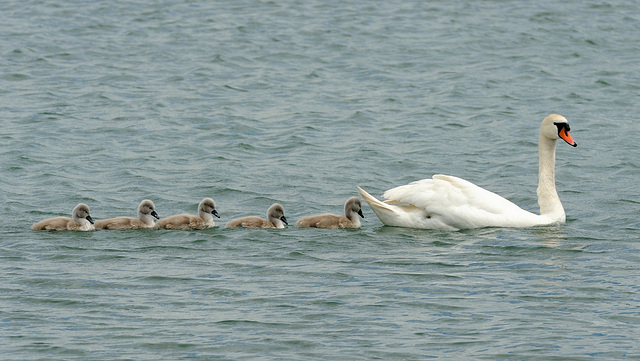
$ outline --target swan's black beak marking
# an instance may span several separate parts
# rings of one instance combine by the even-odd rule
[[[570,127],[568,123],[560,122],[562,123],[554,123],[558,129],[558,136],[570,145],[574,147],[577,147],[577,142],[574,141],[569,132],[570,131]]]

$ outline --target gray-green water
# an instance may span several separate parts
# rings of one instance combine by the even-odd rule
[[[0,250],[0,353],[4,360],[62,359],[147,360],[169,359],[348,360],[498,359],[581,360],[640,359],[639,159],[640,5],[635,1],[402,1],[159,1],[150,2],[8,1],[0,3],[0,193],[3,199]],[[338,213],[359,184],[377,196],[389,188],[440,173],[459,176],[498,193],[529,210],[537,211],[537,131],[542,118],[553,111],[568,117],[578,148],[558,144],[558,189],[569,219],[565,225],[528,229],[485,229],[457,232],[439,232],[383,227],[367,205],[362,229],[354,231],[309,230],[290,226],[285,230],[115,231],[54,233],[30,231],[32,222],[69,213],[79,201],[90,205],[94,219],[133,214],[141,198],[153,199],[161,216],[194,211],[202,197],[215,198],[222,223],[244,214],[262,215],[272,202],[282,203],[292,224],[301,216],[323,212]]]

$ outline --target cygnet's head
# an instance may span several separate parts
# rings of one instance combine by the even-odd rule
[[[140,204],[138,208],[138,212],[144,215],[150,215],[156,218],[157,219],[159,219],[159,217],[155,210],[155,206],[153,202],[150,200],[143,200]]]
[[[204,199],[203,199],[199,206],[199,212],[202,212],[211,214],[217,217],[217,218],[221,218],[216,210],[216,206],[214,201],[210,198],[206,198]]]
[[[79,203],[74,209],[72,213],[72,215],[73,219],[77,220],[86,219],[89,223],[94,224],[94,222],[90,215],[90,211],[89,206],[83,203]]]
[[[357,197],[350,197],[345,204],[345,215],[348,216],[352,212],[357,213],[361,218],[365,218],[362,212],[362,207],[360,199]]]
[[[275,203],[268,209],[267,214],[267,218],[270,222],[273,219],[277,219],[281,221],[285,224],[288,225],[284,212],[284,208],[281,204]]]

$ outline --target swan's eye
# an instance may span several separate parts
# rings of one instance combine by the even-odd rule
[[[558,133],[563,129],[565,129],[567,133],[568,132],[570,131],[570,127],[568,123],[562,122],[557,122],[553,124],[556,125],[557,129],[558,129]]]

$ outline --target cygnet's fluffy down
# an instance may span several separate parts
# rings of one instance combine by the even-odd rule
[[[198,215],[182,214],[176,215],[161,219],[156,223],[156,228],[161,228],[171,230],[182,230],[203,229],[216,226],[212,216],[220,217],[216,209],[215,202],[210,198],[205,198],[200,203],[198,207]]]
[[[159,217],[155,210],[155,204],[150,200],[143,200],[139,205],[137,212],[139,218],[127,217],[119,217],[96,221],[95,224],[95,229],[123,230],[153,228],[155,225],[154,217],[159,220]]]
[[[31,230],[64,231],[68,230],[75,231],[87,231],[94,230],[94,222],[90,215],[90,209],[86,204],[80,203],[72,210],[72,218],[64,217],[57,217],[44,220],[34,224]]]
[[[364,218],[361,208],[361,202],[359,198],[355,197],[351,197],[346,202],[344,208],[345,216],[330,214],[324,214],[305,217],[298,220],[296,224],[300,227],[306,227],[330,229],[347,228],[360,228],[361,224],[360,217]]]
[[[284,213],[284,209],[282,205],[275,203],[267,210],[267,218],[266,220],[256,216],[251,216],[234,219],[226,224],[226,228],[242,227],[251,228],[284,228],[284,224],[288,224]]]

